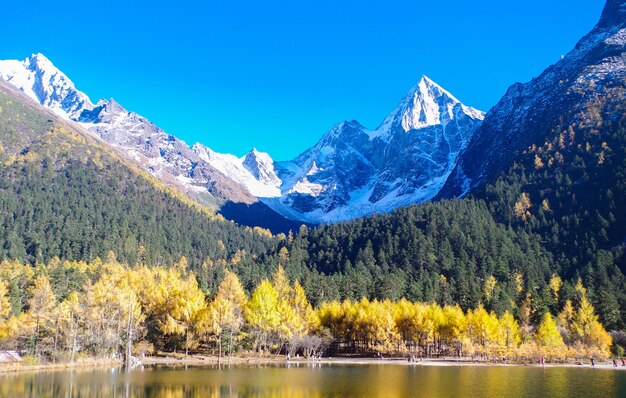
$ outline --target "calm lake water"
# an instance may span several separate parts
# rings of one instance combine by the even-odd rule
[[[388,364],[374,365],[300,365],[286,367],[273,365],[218,367],[171,367],[155,366],[136,369],[128,373],[115,369],[82,370],[8,374],[0,375],[0,397],[217,397],[221,396],[248,397],[478,397],[568,397],[572,398],[607,397],[626,397],[626,372],[607,369],[573,368],[505,367],[458,367],[412,366]]]

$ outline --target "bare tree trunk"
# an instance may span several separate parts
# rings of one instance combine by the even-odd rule
[[[123,330],[122,321],[122,316],[121,305],[117,313],[117,322],[116,341],[121,342],[122,330]],[[119,345],[116,344],[115,349],[115,353],[116,355],[120,353],[121,344]]]
[[[126,353],[126,365],[127,369],[130,368],[131,363],[132,341],[132,337],[133,309],[133,304],[131,300],[128,321],[127,330]]]
[[[185,357],[187,357],[188,356],[189,338],[188,328],[186,325],[185,330]]]
[[[232,338],[233,334],[232,333],[232,329],[228,330],[230,331],[229,346],[228,351],[229,349],[228,359],[229,363],[230,363],[232,351]]]
[[[74,359],[76,351],[76,347],[78,331],[78,321],[77,319],[75,323],[72,315],[72,322],[74,330],[73,331],[72,343],[71,358],[71,363],[74,363]]]
[[[59,318],[58,314],[57,316],[55,326],[55,333],[53,351],[53,363],[57,363],[56,362],[57,345],[58,339],[59,319]]]
[[[222,341],[221,330],[220,333],[218,336],[218,363],[222,362],[221,361],[222,353]]]
[[[36,325],[35,338],[33,350],[33,354],[36,358],[37,354],[37,348],[39,336],[40,323],[40,319],[41,318],[37,317]]]

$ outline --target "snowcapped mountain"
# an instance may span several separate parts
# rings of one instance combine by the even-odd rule
[[[277,166],[278,175],[283,182],[280,197],[260,199],[268,206],[290,218],[312,223],[341,221],[380,212],[388,212],[400,206],[427,201],[438,193],[455,165],[459,155],[464,149],[483,118],[482,112],[462,104],[453,96],[424,75],[415,87],[408,92],[389,116],[374,130],[367,129],[355,121],[339,123],[326,133],[316,145],[290,162],[280,162]]]
[[[181,140],[165,132],[145,118],[133,112],[129,112],[114,100],[100,100],[97,104],[93,104],[87,95],[77,90],[71,80],[58,69],[43,54],[35,54],[22,61],[9,60],[0,62],[0,76],[34,100],[64,118],[78,123],[128,157],[135,161],[152,174],[166,183],[179,189],[198,201],[217,207],[227,201],[253,203],[257,200],[241,182],[228,176],[208,162],[202,159],[201,155]],[[246,181],[254,186],[254,179],[249,172]]]
[[[339,123],[323,136],[315,146],[291,161],[276,162],[267,154],[254,149],[242,157],[218,153],[199,143],[190,147],[183,141],[165,132],[144,117],[128,111],[112,99],[92,103],[87,95],[77,90],[71,80],[41,54],[35,54],[22,61],[0,61],[0,76],[34,100],[66,119],[76,122],[166,183],[176,187],[198,201],[219,209],[226,204],[245,204],[247,208],[246,223],[258,226],[250,218],[251,213],[263,213],[265,218],[274,218],[270,209],[260,209],[259,200],[275,212],[291,220],[309,223],[342,221],[379,212],[387,212],[397,207],[429,200],[439,192],[483,117],[483,113],[460,103],[455,97],[425,76],[405,96],[393,112],[374,130],[369,130],[355,121]],[[236,220],[240,207],[229,205],[229,215]]]
[[[541,145],[554,128],[566,120],[574,130],[582,128],[589,123],[580,117],[600,99],[623,101],[623,96],[608,92],[611,88],[620,86],[626,79],[626,0],[608,0],[599,22],[592,31],[578,42],[574,49],[555,64],[547,68],[542,74],[525,84],[517,83],[511,86],[503,98],[489,111],[445,185],[438,197],[462,196],[492,179],[532,144]]]
[[[67,119],[74,119],[78,117],[84,108],[92,109],[94,106],[85,94],[76,90],[72,81],[55,67],[43,54],[34,54],[23,61],[10,60],[0,61],[0,77],[7,81],[31,98],[42,105],[52,110],[57,114]]]
[[[235,155],[218,153],[201,144],[197,143],[191,148],[201,159],[233,180],[241,184],[253,195],[257,197],[271,197],[280,196],[280,189],[281,181],[274,172],[274,163],[269,154],[257,151],[256,149],[251,150],[247,155],[242,158],[237,158]]]

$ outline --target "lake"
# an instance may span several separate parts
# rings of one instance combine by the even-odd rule
[[[236,366],[218,368],[214,366],[195,367],[150,366],[126,372],[118,368],[108,369],[89,369],[0,374],[0,397],[217,397],[221,396],[248,397],[493,397],[501,398],[518,397],[626,397],[626,371],[616,371],[611,369],[493,366],[417,366],[397,364],[362,365],[344,364],[295,364],[289,365],[272,365]]]

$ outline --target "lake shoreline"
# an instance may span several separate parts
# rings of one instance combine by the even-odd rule
[[[409,362],[407,358],[396,357],[386,358],[346,357],[326,357],[318,359],[292,358],[288,360],[283,356],[246,356],[242,357],[234,356],[229,359],[227,356],[220,359],[216,356],[194,354],[186,356],[174,353],[166,353],[158,356],[145,356],[136,366],[188,366],[197,367],[232,366],[284,365],[307,366],[336,365],[384,365],[440,367],[465,367],[469,366],[490,367],[517,367],[611,369],[618,371],[626,371],[626,367],[622,366],[614,367],[611,361],[599,361],[593,366],[589,363],[547,363],[543,365],[533,362],[499,361],[465,358],[418,358],[413,362]],[[40,364],[13,363],[0,365],[0,373],[55,371],[59,370],[100,368],[109,367],[123,367],[123,362],[119,360],[108,359],[88,358],[73,363],[63,362]]]
[[[146,357],[141,361],[141,365],[196,366],[237,365],[282,365],[286,364],[293,365],[377,365],[384,364],[410,366],[483,366],[487,367],[492,366],[552,368],[564,367],[571,368],[609,369],[626,371],[626,367],[620,366],[614,367],[611,361],[596,361],[595,367],[588,363],[576,363],[572,362],[560,363],[555,362],[542,365],[538,363],[509,361],[497,361],[466,358],[419,358],[414,362],[409,362],[407,358],[396,357],[386,358],[325,357],[320,359],[292,358],[288,360],[283,356],[271,356],[266,357],[260,356],[236,357],[223,357],[219,360],[214,356],[190,355],[186,356],[154,356]]]

